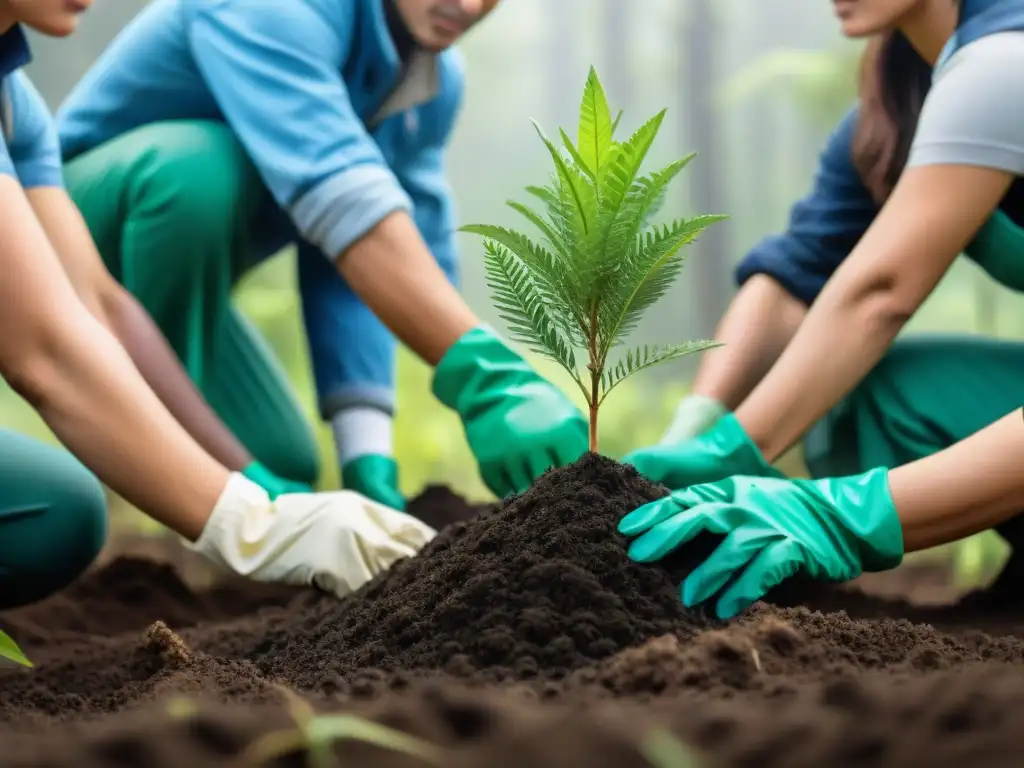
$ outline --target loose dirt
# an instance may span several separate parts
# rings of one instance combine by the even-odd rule
[[[294,691],[319,709],[356,713],[430,741],[444,766],[671,766],[644,752],[660,734],[670,748],[687,742],[718,766],[1005,766],[1022,764],[1024,741],[1024,608],[1017,598],[1019,565],[1013,560],[994,589],[936,608],[912,602],[915,582],[936,594],[935,571],[897,571],[906,599],[882,599],[860,590],[793,583],[729,624],[681,607],[678,581],[716,542],[700,541],[662,567],[631,563],[615,527],[624,513],[667,492],[626,467],[593,455],[542,477],[529,492],[498,505],[472,508],[442,488],[430,488],[409,509],[443,531],[427,548],[342,601],[312,592],[226,581],[200,591],[175,567],[147,558],[120,556],[43,603],[0,616],[0,625],[23,644],[37,668],[0,670],[0,765],[28,768],[67,766],[223,766],[266,733],[290,726],[286,691]],[[348,740],[337,749],[341,766],[424,766],[428,761]],[[299,752],[270,765],[304,765]]]

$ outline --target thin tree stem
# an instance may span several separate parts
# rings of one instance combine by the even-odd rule
[[[598,414],[600,405],[599,392],[602,369],[600,363],[597,345],[598,325],[598,303],[594,302],[591,312],[589,342],[589,368],[591,376],[591,392],[589,400],[589,450],[594,453],[598,453]]]

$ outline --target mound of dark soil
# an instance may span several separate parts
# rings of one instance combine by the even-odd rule
[[[325,605],[315,619],[307,615],[301,631],[291,622],[282,622],[254,648],[247,632],[213,645],[200,641],[200,647],[225,655],[254,659],[265,671],[307,691],[345,685],[352,671],[368,668],[390,671],[442,671],[451,676],[511,680],[559,680],[569,673],[668,632],[686,638],[712,624],[701,612],[687,612],[680,603],[676,580],[663,569],[635,564],[626,555],[625,541],[615,530],[625,512],[665,494],[629,467],[589,454],[571,467],[547,472],[529,491],[471,522],[450,526],[418,556],[401,563],[341,604]]]
[[[624,513],[665,493],[629,468],[592,455],[568,468],[549,472],[527,493],[490,507],[471,509],[442,489],[433,489],[409,506],[436,521],[454,519],[420,555],[400,563],[343,602],[310,591],[270,594],[258,585],[232,585],[197,594],[166,567],[120,559],[45,603],[1,617],[39,665],[35,670],[0,671],[0,730],[6,765],[39,768],[139,765],[202,768],[221,764],[268,730],[288,725],[278,686],[288,685],[324,707],[342,707],[431,740],[440,749],[445,766],[582,765],[613,768],[651,765],[641,755],[641,743],[655,724],[667,726],[726,766],[1006,766],[1019,764],[1024,735],[1014,719],[1024,703],[1024,620],[1009,582],[1019,570],[1012,565],[993,593],[974,595],[957,607],[925,608],[836,588],[790,589],[727,625],[681,607],[678,582],[715,542],[702,541],[660,567],[630,562],[616,526]],[[423,761],[348,742],[338,750],[346,766],[422,766]],[[209,702],[198,714],[183,714],[172,694]],[[276,765],[303,765],[298,753]],[[60,738],[46,735],[62,721]]]

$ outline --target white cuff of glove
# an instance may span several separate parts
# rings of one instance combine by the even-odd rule
[[[281,495],[272,503],[264,490],[238,473],[232,473],[201,535],[192,548],[223,569],[258,581],[283,583],[299,586],[314,586],[342,597],[357,589],[401,558],[413,556],[436,535],[436,531],[409,515],[376,503],[353,491]]]
[[[660,441],[660,445],[671,445],[680,443],[696,437],[711,428],[720,418],[728,413],[728,409],[720,402],[712,398],[701,395],[690,395],[683,398],[677,406],[673,419]]]

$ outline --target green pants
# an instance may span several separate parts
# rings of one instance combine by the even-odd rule
[[[71,583],[92,563],[105,543],[107,528],[106,500],[99,480],[68,452],[42,443],[15,432],[0,429],[0,609],[8,609],[36,602]]]
[[[840,476],[860,473],[879,466],[893,468],[941,451],[1021,407],[1024,401],[1024,343],[972,336],[923,335],[899,339],[875,369],[808,434],[804,441],[805,460],[812,477]],[[1024,543],[1015,531],[1022,518],[1018,517],[996,529],[1011,542]]]
[[[283,477],[314,484],[320,472],[316,440],[282,369],[263,337],[231,304],[231,288],[250,266],[246,234],[256,217],[264,187],[237,140],[225,126],[212,122],[174,122],[147,125],[73,159],[64,168],[69,192],[83,214],[108,269],[146,308],[215,412],[258,460]]]

